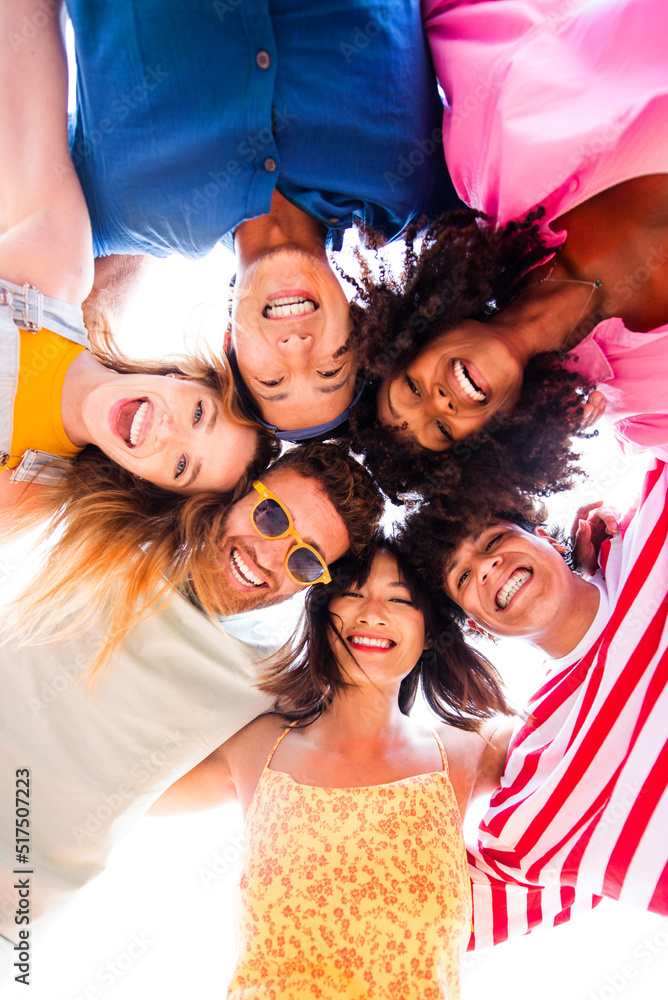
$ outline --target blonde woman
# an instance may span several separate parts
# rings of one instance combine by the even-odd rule
[[[40,5],[13,0],[1,12],[0,108],[2,197],[0,203],[0,353],[3,380],[0,392],[0,494],[6,525],[8,512],[22,499],[26,509],[51,504],[38,488],[54,481],[91,444],[131,473],[181,495],[210,490],[232,494],[258,453],[259,431],[233,403],[227,372],[222,366],[195,364],[186,371],[174,366],[154,369],[115,364],[116,359],[105,352],[96,357],[90,350],[80,307],[91,288],[93,273],[91,229],[85,202],[69,157],[66,120],[67,66],[58,16],[54,16],[27,42],[20,29]],[[30,504],[17,482],[31,483]]]
[[[125,592],[123,616],[112,615],[110,625],[116,631],[127,625],[133,600],[148,600],[173,565],[185,559],[182,522],[197,510],[197,494],[216,494],[216,507],[223,509],[250,488],[251,481],[279,450],[271,435],[245,417],[223,362],[192,358],[161,364],[134,364],[121,357],[101,334],[91,351],[80,308],[92,285],[93,267],[91,230],[86,205],[70,159],[67,140],[67,65],[58,13],[42,24],[45,15],[39,2],[11,0],[0,9],[0,366],[0,531],[4,536],[40,522],[63,532],[42,587],[63,598],[62,580],[70,593],[85,584],[85,599],[91,606],[116,589]],[[40,29],[27,41],[21,28],[39,15]]]

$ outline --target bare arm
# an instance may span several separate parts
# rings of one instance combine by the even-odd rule
[[[59,7],[40,4],[38,0],[5,0],[0,6],[0,205],[0,277],[19,284],[33,283],[45,294],[80,306],[92,284],[92,240],[87,208],[70,158],[67,135],[67,66],[61,29]],[[26,24],[34,26],[35,31],[25,32]]]
[[[517,719],[503,717],[496,720],[490,720],[482,730],[481,735],[485,742],[479,757],[477,770],[471,793],[471,800],[483,795],[490,795],[499,785],[505,766],[509,744]]]
[[[149,810],[151,814],[181,813],[208,809],[237,799],[245,812],[249,804],[273,744],[286,724],[276,715],[271,714],[258,717],[235,734],[199,764],[168,788]]]
[[[472,800],[482,795],[488,795],[498,786],[504,769],[508,746],[516,720],[500,716],[486,721],[479,732],[468,732],[445,725],[438,729],[447,753],[450,779],[457,799],[462,819]]]
[[[94,346],[96,331],[104,332],[117,326],[129,302],[142,280],[148,267],[155,258],[144,255],[112,255],[95,259],[94,283],[91,292],[83,303],[84,321]]]
[[[227,743],[220,747],[179,779],[164,792],[150,808],[149,813],[153,815],[161,815],[199,811],[208,809],[236,799],[236,790],[232,777],[226,751]]]

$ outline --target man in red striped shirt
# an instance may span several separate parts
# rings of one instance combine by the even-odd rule
[[[646,477],[641,498],[621,523],[618,536],[603,543],[600,555],[601,570],[587,581],[572,572],[562,557],[563,548],[539,530],[533,533],[509,521],[490,522],[438,554],[436,565],[444,566],[444,590],[458,607],[459,621],[491,635],[522,638],[552,657],[544,683],[530,701],[527,718],[511,740],[504,778],[480,827],[478,845],[469,850],[474,903],[474,944],[496,944],[514,933],[525,933],[540,922],[559,923],[605,896],[668,915],[668,669],[668,466],[659,460]],[[407,534],[433,552],[435,538],[416,517]]]

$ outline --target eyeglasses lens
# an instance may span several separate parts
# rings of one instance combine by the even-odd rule
[[[313,583],[316,580],[323,574],[323,567],[319,560],[311,550],[303,548],[298,548],[291,553],[288,559],[288,567],[293,577],[302,583],[307,584]]]
[[[255,509],[253,515],[254,522],[258,530],[264,535],[271,538],[280,536],[286,532],[289,526],[289,521],[286,513],[277,502],[272,499],[265,499],[260,502]]]

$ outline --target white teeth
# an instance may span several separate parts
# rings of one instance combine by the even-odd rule
[[[500,608],[505,609],[513,596],[526,582],[533,575],[531,570],[520,569],[514,573],[498,593],[496,597],[496,603]]]
[[[473,401],[480,402],[485,402],[487,398],[485,393],[478,389],[469,377],[465,367],[461,361],[457,359],[453,363],[453,369],[456,379],[463,390]]]
[[[262,585],[263,581],[257,577],[251,569],[243,560],[238,550],[234,548],[231,553],[230,567],[234,576],[242,585],[250,585],[258,587]]]
[[[130,442],[132,446],[136,446],[138,440],[139,440],[141,433],[150,404],[149,401],[144,401],[138,408],[133,419],[130,431]]]
[[[353,642],[356,645],[370,646],[382,648],[391,648],[393,644],[391,640],[381,639],[377,639],[356,635],[349,636],[349,641]]]
[[[264,315],[268,318],[283,318],[289,316],[299,316],[314,312],[316,308],[315,301],[298,297],[284,297],[269,301],[264,310]]]

